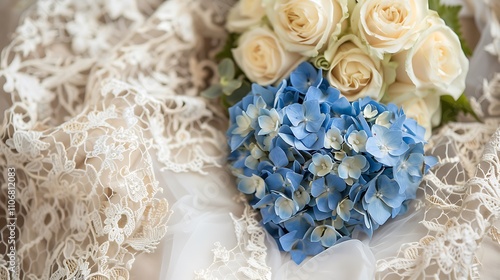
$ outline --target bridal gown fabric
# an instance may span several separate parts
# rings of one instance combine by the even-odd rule
[[[16,248],[20,279],[353,279],[497,279],[499,274],[500,237],[500,104],[500,2],[493,0],[466,1],[465,15],[473,15],[481,35],[470,62],[471,68],[467,81],[467,94],[483,122],[479,123],[465,118],[436,130],[428,145],[428,153],[436,155],[440,163],[426,177],[408,213],[382,226],[371,240],[363,236],[338,244],[297,266],[276,244],[259,224],[258,216],[238,193],[225,163],[227,152],[225,141],[226,115],[218,104],[200,97],[201,90],[216,80],[214,55],[223,47],[226,34],[223,27],[225,14],[235,1],[195,0],[131,0],[121,1],[39,0],[26,11],[0,58],[0,103],[2,110],[0,132],[0,255],[6,256],[9,231],[5,223],[9,213],[7,203],[9,168],[15,168],[16,198]],[[0,258],[0,279],[17,279],[8,272],[8,257]]]

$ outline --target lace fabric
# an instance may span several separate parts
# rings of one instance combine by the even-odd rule
[[[144,121],[148,127],[145,131],[153,141],[152,146],[156,151],[156,157],[164,165],[164,169],[180,172],[192,171],[201,172],[211,166],[221,166],[227,155],[223,130],[226,124],[226,118],[221,110],[198,95],[201,89],[207,86],[216,66],[212,58],[224,43],[225,36],[221,24],[223,17],[221,13],[224,9],[222,4],[214,1],[169,1],[157,9],[155,13],[139,28],[129,34],[127,39],[106,59],[97,64],[92,70],[87,86],[90,91],[97,91],[111,80],[119,80],[147,91],[147,99],[156,100],[154,107],[148,108],[149,116]],[[100,97],[96,95],[87,95],[88,101]],[[142,106],[144,101],[138,101],[137,105]]]
[[[490,57],[498,54],[497,42],[500,38],[497,16],[488,8],[494,1],[477,1],[475,11],[488,17],[476,55],[471,59],[471,69],[479,69],[468,80],[473,106],[485,122],[481,124],[463,121],[446,125],[431,138],[428,152],[439,157],[441,163],[425,178],[412,214],[386,226],[377,238],[393,242],[394,253],[379,253],[376,241],[348,241],[335,246],[300,266],[290,265],[289,257],[281,253],[260,225],[256,214],[236,192],[228,171],[224,166],[226,116],[218,105],[200,97],[199,91],[216,80],[214,56],[224,43],[226,34],[222,25],[227,11],[234,1],[226,0],[114,1],[40,0],[25,15],[8,46],[2,51],[0,65],[3,89],[0,100],[10,105],[1,118],[0,142],[1,202],[8,201],[10,178],[15,177],[15,241],[20,279],[129,279],[137,258],[163,247],[162,275],[176,280],[173,265],[186,260],[196,262],[195,255],[204,260],[199,264],[178,268],[190,271],[185,274],[198,279],[304,279],[336,276],[354,279],[364,279],[373,274],[380,279],[478,279],[492,274],[482,266],[489,262],[483,255],[485,248],[498,250],[500,245],[498,181],[500,138],[500,63]],[[0,279],[16,279],[9,271],[9,225],[0,224]],[[397,242],[391,239],[405,223],[419,225],[418,238]],[[0,220],[5,221],[11,213],[8,203],[0,203]],[[357,266],[346,277],[339,273],[349,262]],[[200,236],[219,241],[201,246]]]
[[[6,141],[1,143],[3,174],[10,168],[15,169],[16,207],[13,218],[17,218],[16,255],[20,266],[19,279],[62,279],[68,277],[82,277],[86,279],[113,279],[119,276],[127,278],[136,252],[149,252],[156,247],[166,230],[165,222],[169,213],[167,201],[154,197],[161,189],[153,174],[147,142],[139,125],[122,117],[133,105],[138,94],[131,89],[117,93],[102,91],[103,101],[82,112],[74,118],[58,127],[42,131],[18,129],[14,126],[7,127],[2,136]],[[18,115],[29,118],[29,113],[20,106],[7,110],[7,116]],[[2,204],[2,218],[7,219],[7,204]],[[2,242],[7,243],[8,231],[2,231]],[[7,190],[3,187],[2,199],[6,201]],[[6,275],[7,265],[4,260],[1,267]],[[9,252],[3,252],[4,257]]]
[[[214,2],[212,7],[202,1],[171,1],[160,6],[160,1],[103,1],[41,0],[29,11],[17,29],[10,44],[3,50],[0,75],[4,78],[2,100],[11,104],[4,115],[0,143],[1,200],[8,202],[9,182],[15,182],[15,208],[9,208],[7,203],[0,204],[0,219],[6,222],[11,212],[17,220],[14,231],[9,231],[7,224],[2,224],[0,274],[2,279],[127,279],[137,253],[153,251],[166,232],[166,222],[170,214],[167,200],[159,197],[163,187],[156,179],[151,156],[155,156],[163,165],[162,170],[205,173],[210,166],[218,166],[225,157],[224,134],[220,128],[225,120],[218,115],[222,111],[214,109],[197,95],[201,87],[205,86],[216,63],[206,60],[222,41],[220,24],[214,25],[213,33],[194,34],[195,28],[209,27],[213,20],[220,21],[223,4]],[[17,274],[9,272],[9,235],[15,236]],[[195,15],[192,7],[207,9]],[[192,20],[177,21],[179,16],[188,17]],[[170,50],[165,45],[176,46]]]
[[[18,102],[29,105],[35,116],[31,123],[41,122],[51,126],[56,125],[74,116],[82,111],[86,83],[90,69],[100,58],[105,56],[120,40],[128,31],[140,25],[159,6],[160,2],[155,0],[141,1],[121,1],[120,4],[109,1],[40,0],[28,11],[24,18],[16,29],[11,42],[1,53],[1,76],[6,80],[3,84],[3,89],[6,93],[10,93],[11,103]]]
[[[270,267],[266,264],[267,248],[265,241],[266,236],[265,231],[261,226],[256,216],[258,214],[247,204],[246,204],[243,215],[238,218],[231,214],[234,224],[237,241],[237,246],[230,249],[224,248],[219,242],[215,243],[215,248],[212,250],[214,255],[214,262],[206,269],[195,272],[197,279],[207,279],[211,280],[220,279],[271,279],[272,272]],[[242,203],[246,203],[246,198],[241,195],[238,200]]]

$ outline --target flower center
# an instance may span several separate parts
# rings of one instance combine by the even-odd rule
[[[383,154],[387,154],[389,152],[389,148],[386,146],[382,144],[378,146],[380,150]]]
[[[405,11],[400,8],[402,7],[400,7],[392,5],[390,6],[386,6],[381,9],[380,13],[381,17],[385,20],[386,23],[394,23],[399,24],[403,23],[406,15]]]

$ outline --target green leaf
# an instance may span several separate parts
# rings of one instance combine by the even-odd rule
[[[234,80],[230,80],[224,83],[222,87],[222,90],[225,95],[230,95],[234,93],[237,89],[241,87],[242,83],[242,79],[238,79]]]
[[[452,6],[450,5],[445,5],[441,4],[440,0],[428,0],[429,8],[437,12],[441,18],[445,21],[446,25],[450,27],[458,36],[460,40],[461,45],[464,52],[467,56],[472,56],[472,51],[464,39],[461,30],[461,25],[459,19],[459,13],[462,7],[463,6],[457,5]]]
[[[446,95],[441,97],[442,114],[441,125],[450,122],[457,120],[457,115],[461,112],[472,115],[477,121],[481,122],[481,121],[472,108],[465,94],[462,94],[459,99],[455,101],[452,96]]]
[[[229,80],[233,79],[235,74],[235,67],[233,61],[229,58],[223,58],[218,65],[218,72],[220,77]]]
[[[206,89],[207,90],[202,91],[201,95],[206,98],[210,99],[214,99],[222,95],[222,88],[220,84],[213,84],[213,85]]]

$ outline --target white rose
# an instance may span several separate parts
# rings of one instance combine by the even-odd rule
[[[456,101],[464,91],[465,87],[465,80],[469,67],[469,63],[463,51],[458,37],[444,22],[437,14],[432,13],[427,20],[428,29],[422,32],[414,46],[408,50],[393,56],[393,60],[399,63],[397,71],[397,80],[404,83],[414,84],[419,89],[435,89],[441,94],[447,94],[452,96]]]
[[[240,0],[231,8],[228,14],[226,25],[227,31],[239,33],[243,32],[250,27],[254,25],[258,24],[265,15],[265,10],[263,4],[261,0]]]
[[[438,126],[441,120],[441,107],[439,95],[434,94],[428,91],[419,91],[418,89],[411,85],[399,83],[395,83],[389,87],[388,92],[384,97],[384,102],[390,102],[402,107],[407,117],[415,119],[418,123],[420,125],[426,129],[425,136],[425,140],[428,140],[432,134],[432,128]]]
[[[421,30],[421,25],[428,13],[428,0],[408,0],[404,1],[398,0],[361,0],[356,6],[351,17],[351,24],[354,31],[365,41],[378,52],[380,58],[383,53],[395,53],[403,49],[408,49],[412,44],[418,34]]]
[[[320,49],[326,44],[330,37],[335,37],[340,34],[346,22],[345,20],[348,16],[347,0],[275,0],[266,7],[267,15],[275,32],[286,49],[293,52],[298,52],[305,56],[313,57],[317,55]]]
[[[261,27],[256,27],[242,34],[238,41],[238,47],[232,50],[233,55],[235,60],[238,65],[250,80],[264,86],[269,85],[284,78],[299,64],[305,59],[298,54],[289,52],[284,50],[276,36],[272,31],[267,28]]]
[[[360,39],[352,34],[344,36],[339,40],[328,47],[324,54],[326,60],[329,62],[330,66],[326,76],[331,85],[339,89],[342,94],[350,101],[356,100],[362,97],[368,96],[376,100],[380,100],[384,92],[387,85],[395,81],[395,68],[388,63],[389,59],[381,60],[374,56],[369,54],[367,47],[361,43]]]

